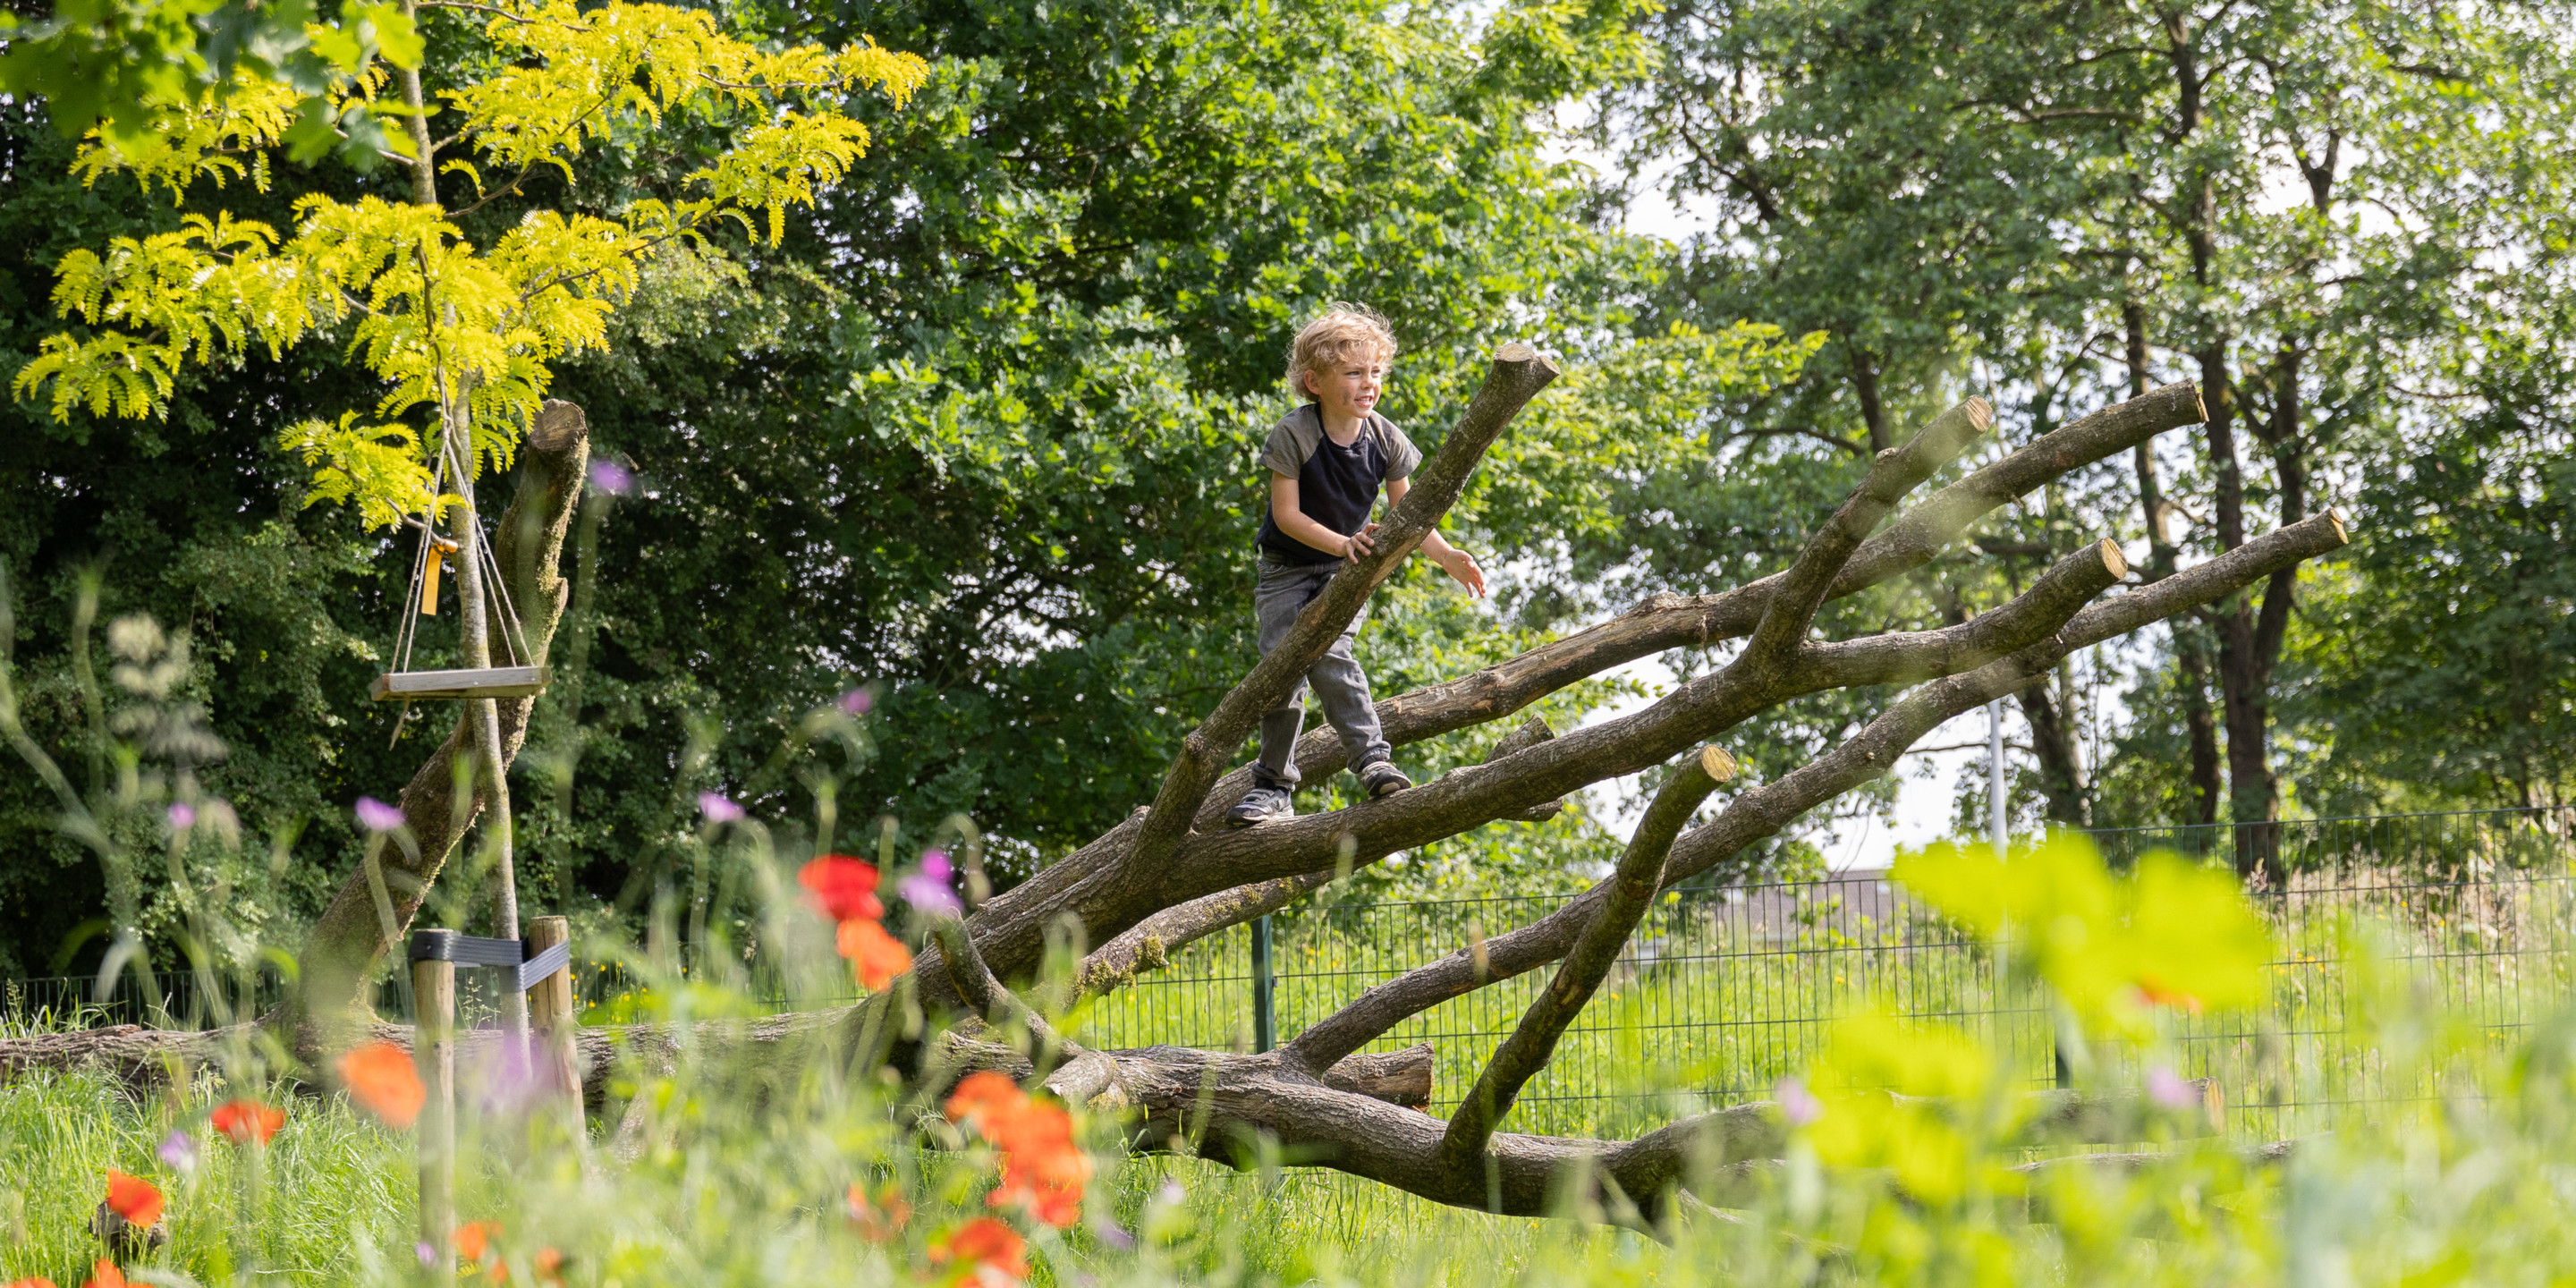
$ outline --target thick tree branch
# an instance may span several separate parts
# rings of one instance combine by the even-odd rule
[[[2276,571],[2342,546],[2346,538],[2339,516],[2329,512],[2240,547],[2215,560],[2083,611],[2047,640],[1974,671],[1928,684],[1911,692],[1834,751],[1774,782],[1740,793],[1713,821],[1684,835],[1674,844],[1660,881],[1667,887],[1715,868],[1814,808],[1889,770],[1914,742],[1944,722],[2045,674],[2069,653],[2203,603],[2214,602]],[[1416,1014],[1494,981],[1524,973],[1561,957],[1607,895],[1606,882],[1588,890],[1536,922],[1487,939],[1481,965],[1459,951],[1379,985],[1287,1043],[1284,1049],[1307,1067],[1326,1066]]]
[[[1512,1106],[1521,1088],[1548,1064],[1565,1029],[1594,996],[1651,903],[1672,842],[1710,792],[1736,775],[1735,763],[1723,750],[1710,746],[1683,760],[1656,794],[1607,884],[1608,893],[1573,943],[1550,986],[1535,998],[1514,1030],[1497,1049],[1449,1122],[1439,1147],[1438,1166],[1454,1171],[1470,1168],[1484,1150],[1493,1129]]]
[[[1904,446],[1880,453],[1872,462],[1862,482],[1810,540],[1790,568],[1779,574],[1749,643],[1735,665],[1776,666],[1805,638],[1815,614],[1863,541],[1901,499],[1992,427],[1992,408],[1981,398],[1972,398],[1940,414]]]

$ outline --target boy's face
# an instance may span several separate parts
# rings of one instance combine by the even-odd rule
[[[1304,374],[1310,390],[1330,412],[1343,417],[1364,416],[1370,412],[1380,397],[1388,366],[1381,355],[1364,355],[1337,361],[1321,369],[1311,370]]]

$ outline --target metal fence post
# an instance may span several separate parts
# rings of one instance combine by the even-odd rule
[[[1266,914],[1252,922],[1251,937],[1252,1014],[1254,1048],[1256,1052],[1269,1052],[1275,1047],[1275,1022],[1271,952],[1271,918]]]

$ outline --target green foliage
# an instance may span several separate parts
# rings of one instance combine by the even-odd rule
[[[1891,876],[1981,939],[2007,944],[2015,966],[2046,982],[2089,1030],[2139,1037],[2151,1033],[2154,1006],[2230,1011],[2254,1005],[2266,996],[2262,968],[2277,955],[2269,933],[2230,873],[2194,864],[2169,852],[2150,853],[2125,875],[2111,876],[2087,837],[2059,831],[2034,848],[2005,857],[1984,846],[1964,848],[1947,843],[1900,855]]]
[[[386,388],[373,410],[387,416],[434,405],[456,469],[505,468],[553,379],[551,362],[605,343],[605,317],[637,285],[637,264],[669,241],[700,239],[714,222],[766,215],[771,242],[781,239],[786,208],[807,205],[868,149],[869,127],[839,111],[840,95],[874,88],[900,106],[928,75],[925,62],[860,40],[835,51],[809,45],[771,52],[723,33],[709,14],[626,2],[583,14],[568,4],[530,3],[496,9],[485,34],[495,66],[445,89],[461,136],[489,163],[518,170],[513,190],[540,164],[565,174],[587,145],[679,115],[724,125],[731,136],[713,161],[678,177],[686,199],[635,198],[610,217],[534,209],[481,250],[436,205],[309,193],[295,197],[291,233],[223,211],[185,214],[177,231],[112,241],[106,255],[76,249],[58,264],[54,308],[87,324],[89,333],[50,335],[12,381],[19,396],[49,393],[56,421],[78,409],[133,418],[165,412],[181,368],[261,352],[272,361],[311,338],[340,337]],[[79,165],[88,182],[120,166],[183,197],[191,180],[241,172],[233,151],[257,155],[253,178],[264,189],[271,171],[264,153],[285,141],[290,87],[248,77],[238,91],[192,103],[142,156],[96,142]],[[308,499],[354,499],[371,526],[439,508],[429,462],[415,449],[423,437],[349,432],[345,415],[339,429],[308,422],[281,435],[329,480]],[[480,171],[460,158],[438,168],[463,171],[481,189]],[[386,87],[378,73],[357,83],[363,97]]]

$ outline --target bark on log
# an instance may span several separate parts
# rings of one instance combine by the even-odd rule
[[[493,550],[530,651],[544,659],[565,607],[568,585],[555,571],[587,475],[588,429],[582,409],[566,401],[547,400],[536,418],[520,458],[520,483],[494,533]],[[384,875],[395,918],[395,940],[406,929],[453,849],[485,806],[478,792],[459,799],[457,761],[472,754],[473,721],[460,713],[446,737],[426,759],[398,798],[414,846],[383,846]],[[271,1020],[333,1023],[353,1009],[363,1020],[369,1010],[360,982],[372,978],[390,947],[364,871],[349,876],[309,933],[299,961],[301,989]],[[536,697],[497,700],[503,774],[521,748]],[[298,1040],[308,1045],[319,1037],[309,1033]]]

